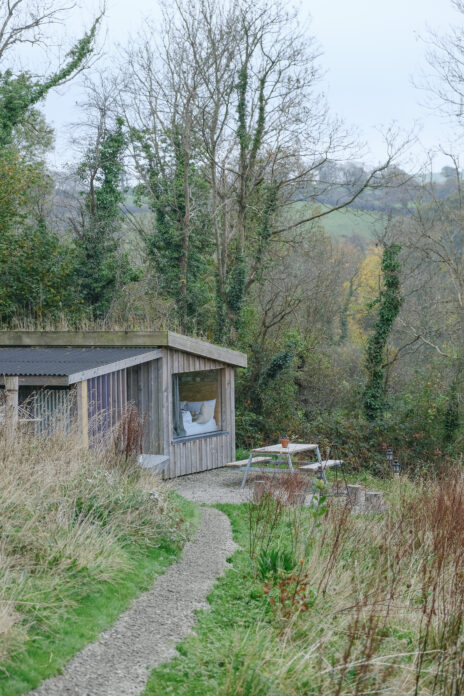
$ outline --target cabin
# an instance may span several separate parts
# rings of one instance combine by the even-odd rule
[[[58,413],[64,428],[78,427],[84,443],[90,447],[95,439],[113,433],[129,404],[135,405],[141,417],[142,427],[140,463],[170,478],[220,467],[235,459],[235,413],[234,382],[236,369],[246,367],[247,359],[245,354],[169,331],[144,332],[118,331],[63,332],[57,331],[0,331],[0,389],[3,405],[0,409],[0,424],[13,429],[26,422],[39,434],[46,435]]]

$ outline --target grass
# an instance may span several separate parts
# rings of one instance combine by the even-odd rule
[[[447,696],[464,694],[464,481],[460,472],[450,472],[443,480],[412,483],[404,478],[390,482],[384,489],[390,507],[381,515],[353,515],[344,507],[331,502],[321,505],[318,513],[279,505],[268,498],[253,504],[217,506],[230,517],[236,541],[244,547],[233,555],[233,568],[217,583],[209,598],[211,610],[199,613],[196,632],[179,646],[180,656],[153,671],[144,696],[174,695],[179,696],[283,696],[397,694]],[[294,529],[300,532],[296,545],[291,538]],[[261,540],[250,554],[250,540]]]
[[[0,695],[9,696],[26,693],[47,677],[57,673],[76,652],[114,622],[134,597],[150,586],[155,578],[179,555],[186,537],[199,521],[198,508],[177,496],[164,497],[159,491],[153,476],[107,450],[89,452],[82,449],[77,438],[56,433],[53,437],[39,440],[24,436],[13,440],[2,439],[0,445]]]
[[[344,471],[338,468],[326,469],[326,475],[329,486],[334,486],[338,481],[338,485],[342,490],[346,482],[348,484],[358,484],[369,490],[376,491],[391,492],[392,486],[392,478],[379,478],[366,469],[351,471]]]
[[[233,646],[238,636],[252,632],[256,622],[263,623],[270,614],[269,605],[262,592],[262,584],[255,578],[252,565],[246,551],[238,550],[232,557],[233,569],[229,570],[224,577],[219,579],[209,597],[211,611],[199,612],[195,634],[183,641],[177,648],[181,655],[154,670],[148,682],[144,695],[149,696],[164,696],[170,694],[177,696],[211,696],[220,693],[226,681]],[[226,513],[231,521],[235,540],[241,545],[247,546],[247,514],[246,505],[223,504],[215,506]]]
[[[369,243],[374,241],[376,236],[385,224],[385,216],[380,213],[373,211],[367,211],[347,208],[342,210],[336,211],[320,219],[320,223],[331,239],[349,239],[352,237],[358,237],[363,239]],[[300,211],[304,211],[310,204],[306,202],[297,202],[292,205],[292,215],[301,214]],[[327,207],[321,204],[318,207],[322,210]]]

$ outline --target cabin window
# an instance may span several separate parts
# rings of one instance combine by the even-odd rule
[[[205,371],[173,374],[173,411],[174,437],[179,438],[210,433],[221,429],[219,401],[219,387],[218,370],[209,370]]]

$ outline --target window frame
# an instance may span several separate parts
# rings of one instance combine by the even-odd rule
[[[225,421],[225,416],[223,406],[223,397],[225,373],[225,369],[221,367],[216,368],[209,368],[202,370],[187,371],[171,373],[171,388],[172,392],[171,407],[171,444],[179,444],[195,440],[203,439],[211,437],[216,437],[229,434],[228,425]],[[206,372],[216,372],[216,403],[214,412],[217,428],[209,432],[178,436],[175,433],[175,419],[174,406],[175,402],[174,393],[175,388],[174,377],[178,378],[183,375],[199,375]],[[181,403],[188,399],[181,399],[179,394],[179,402]],[[205,402],[210,399],[204,399]],[[195,400],[200,402],[200,399]]]

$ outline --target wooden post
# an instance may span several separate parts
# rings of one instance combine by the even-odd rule
[[[77,383],[77,399],[78,421],[79,431],[81,435],[84,447],[88,447],[89,442],[88,429],[88,387],[87,380],[85,380]]]
[[[363,489],[360,485],[347,485],[348,500],[351,505],[355,506],[359,506],[363,504],[365,499],[365,493]]]
[[[19,386],[19,380],[18,376],[5,376],[5,393],[6,399],[5,416],[6,430],[8,434],[12,435],[17,427],[18,421],[18,412],[19,400],[18,396]]]
[[[253,502],[259,502],[266,492],[266,484],[267,484],[266,480],[255,480],[253,486]]]
[[[369,511],[378,512],[382,510],[382,492],[366,491],[365,498],[366,506]]]

